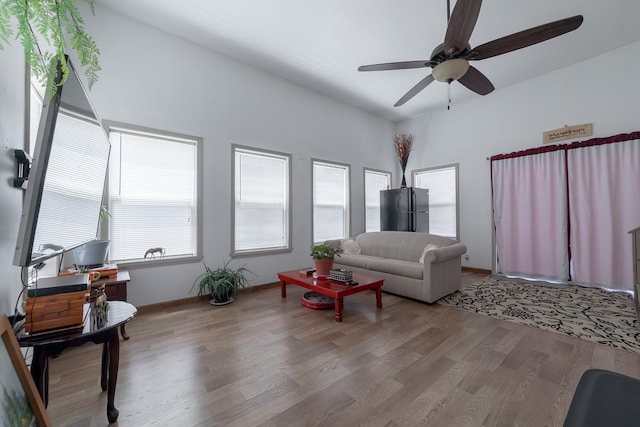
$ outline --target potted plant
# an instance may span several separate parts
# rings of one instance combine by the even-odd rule
[[[207,295],[211,294],[211,299],[210,303],[213,305],[223,305],[231,303],[236,295],[240,287],[245,288],[248,284],[247,273],[254,274],[245,267],[245,266],[234,268],[229,265],[231,260],[228,260],[220,267],[213,269],[203,262],[206,271],[195,279],[192,289],[197,285],[198,287],[198,298]]]
[[[31,0],[27,2],[20,0],[8,0],[0,2],[0,49],[9,44],[11,36],[15,34],[24,47],[25,58],[31,72],[38,80],[43,81],[56,68],[50,67],[51,61],[54,56],[58,58],[62,65],[63,78],[60,84],[65,82],[69,72],[65,59],[65,50],[69,47],[75,51],[81,64],[84,68],[90,89],[97,80],[97,72],[101,69],[98,62],[99,50],[94,40],[86,33],[81,12],[76,5],[77,0]],[[93,0],[85,0],[92,14],[93,12]],[[40,46],[41,42],[45,42],[45,46]]]
[[[330,275],[330,272],[333,265],[334,259],[337,255],[339,257],[342,252],[342,249],[331,246],[328,243],[324,242],[320,244],[313,246],[310,255],[313,257],[316,270],[316,276],[321,277],[326,277]]]

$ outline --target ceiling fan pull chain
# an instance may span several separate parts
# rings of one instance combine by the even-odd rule
[[[452,103],[451,96],[451,83],[449,80],[448,87],[448,101],[447,110],[450,110],[451,104]]]

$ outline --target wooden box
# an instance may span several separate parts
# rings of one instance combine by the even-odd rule
[[[26,308],[25,331],[30,334],[37,333],[59,329],[69,329],[78,328],[83,326],[83,306],[87,299],[87,291],[80,291],[76,292],[61,293],[53,295],[41,296],[26,299]]]
[[[117,276],[118,272],[118,264],[104,264],[102,267],[94,268],[87,271],[90,272],[96,271],[100,273],[101,278],[113,277]],[[81,274],[80,271],[74,268],[69,268],[64,270],[59,273],[60,276],[65,276],[72,275]]]

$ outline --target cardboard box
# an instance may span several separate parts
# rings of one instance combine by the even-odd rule
[[[58,329],[66,329],[81,328],[83,325],[83,306],[88,300],[88,295],[86,291],[79,291],[29,298],[26,301],[26,308],[25,331],[30,334],[46,332],[51,332]]]

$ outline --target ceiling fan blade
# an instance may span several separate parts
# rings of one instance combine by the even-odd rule
[[[451,14],[448,24],[444,40],[444,53],[459,52],[467,48],[468,44],[470,38],[478,18],[482,2],[482,0],[458,0]]]
[[[527,29],[486,43],[476,47],[465,58],[469,60],[479,60],[489,58],[533,45],[556,37],[576,29],[582,24],[583,20],[582,14]]]
[[[416,95],[431,83],[434,79],[431,74],[420,81],[395,103],[394,106],[395,107],[401,106]]]
[[[360,66],[357,71],[379,71],[392,70],[407,69],[422,68],[430,66],[432,64],[430,60],[418,60],[414,61],[408,61],[387,63],[368,65]]]
[[[460,78],[457,81],[469,89],[481,95],[486,95],[490,93],[495,89],[493,85],[484,74],[483,74],[473,66],[469,66],[468,71]]]

